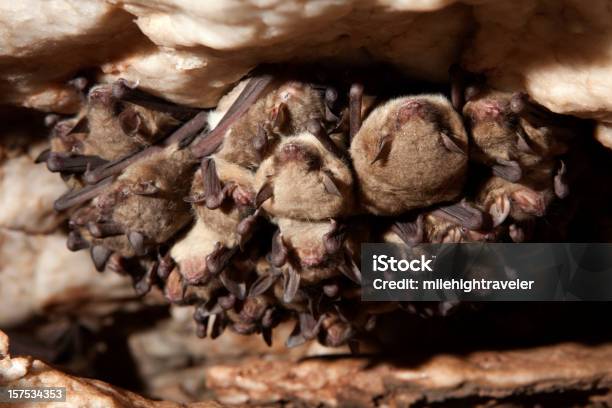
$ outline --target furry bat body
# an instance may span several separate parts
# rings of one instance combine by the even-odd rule
[[[555,198],[555,190],[554,183],[555,175],[554,164],[550,162],[545,162],[533,168],[525,174],[520,182],[514,183],[500,177],[494,176],[484,182],[479,190],[476,200],[483,208],[491,214],[495,226],[499,225],[509,218],[516,221],[523,221],[545,216],[548,208]]]
[[[571,137],[571,128],[562,128],[568,120],[555,123],[555,118],[562,116],[550,113],[537,118],[527,111],[534,109],[522,95],[492,91],[480,93],[468,101],[463,110],[464,115],[468,120],[473,142],[471,150],[471,157],[475,160],[491,167],[495,175],[516,182],[522,177],[522,173],[543,162],[566,153],[568,149],[568,141]]]
[[[223,138],[223,142],[218,152],[217,157],[253,170],[257,168],[262,160],[270,154],[282,138],[301,133],[307,129],[307,124],[312,120],[323,121],[325,117],[324,95],[307,84],[293,81],[286,81],[275,87],[255,102],[241,118],[228,127]],[[209,123],[211,129],[215,128],[219,119],[235,103],[246,84],[244,80],[220,101],[218,107],[211,115]]]
[[[397,215],[413,209],[427,207],[437,203],[456,199],[462,190],[467,168],[467,136],[460,117],[453,109],[448,100],[440,95],[424,95],[394,99],[374,109],[364,122],[352,141],[350,151],[360,187],[360,201],[365,210],[377,215]]]
[[[181,123],[169,114],[148,109],[139,105],[123,102],[114,97],[112,91],[113,85],[97,85],[90,90],[87,100],[87,106],[75,118],[61,121],[55,125],[51,142],[51,151],[46,159],[49,169],[67,174],[81,174],[108,161],[116,160],[148,147],[164,137]]]
[[[330,152],[331,145],[327,146],[311,133],[307,132],[282,140],[271,156],[262,163],[256,174],[255,185],[258,192],[256,200],[257,205],[262,204],[262,208],[272,216],[305,220],[320,220],[349,215],[353,207],[353,176],[350,168],[345,160]]]

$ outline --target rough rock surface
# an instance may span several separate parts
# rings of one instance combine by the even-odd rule
[[[464,356],[437,355],[417,363],[388,362],[369,358],[342,357],[334,359],[309,358],[299,362],[252,360],[238,364],[211,367],[207,373],[207,383],[215,392],[221,402],[229,404],[270,404],[290,401],[308,406],[404,406],[492,406],[523,406],[530,401],[541,403],[563,391],[576,393],[560,396],[556,406],[585,406],[608,398],[612,387],[612,345],[590,347],[569,343],[523,350],[501,351],[477,351]]]
[[[211,391],[206,385],[206,367],[231,363],[239,364],[243,359],[249,360],[254,357],[270,360],[286,360],[295,361],[307,356],[317,356],[349,353],[348,347],[330,348],[323,347],[317,342],[309,342],[301,346],[287,349],[284,342],[293,329],[293,324],[288,322],[276,328],[273,333],[272,346],[268,347],[260,336],[242,336],[229,330],[217,339],[201,339],[196,336],[191,310],[183,307],[172,307],[171,312],[172,318],[161,321],[149,329],[131,335],[128,340],[129,347],[138,368],[138,372],[145,386],[145,393],[157,398],[183,402],[204,400],[211,395]]]
[[[153,401],[100,381],[70,376],[30,357],[11,357],[8,352],[8,338],[0,330],[0,386],[23,387],[67,387],[67,403],[62,405],[42,404],[36,406],[168,407],[217,407],[221,404],[259,406],[353,406],[357,407],[386,406],[483,406],[522,406],[530,402],[557,404],[549,406],[592,406],[611,402],[612,376],[612,345],[587,346],[570,343],[523,350],[501,351],[481,351],[462,356],[440,355],[424,359],[420,362],[393,363],[369,358],[338,356],[333,358],[309,357],[300,361],[256,358],[247,359],[237,363],[212,365],[204,370],[196,368],[187,373],[203,387],[203,381],[219,402],[203,402],[182,404],[166,401]]]
[[[75,110],[76,94],[65,82],[80,70],[99,67],[107,81],[121,76],[139,82],[143,88],[179,102],[205,107],[214,105],[224,89],[261,62],[278,62],[330,57],[355,64],[373,60],[392,61],[409,74],[421,79],[444,81],[449,64],[460,60],[470,69],[486,73],[492,83],[502,88],[528,90],[538,102],[556,111],[612,122],[612,103],[608,97],[609,71],[612,64],[612,4],[607,0],[597,0],[587,3],[576,0],[530,0],[510,1],[466,0],[461,2],[450,0],[338,0],[244,1],[228,0],[202,3],[194,0],[91,0],[85,1],[49,0],[40,8],[31,1],[0,2],[0,101],[49,110],[64,111]]]
[[[142,408],[174,408],[184,407],[185,405],[171,402],[150,400],[128,391],[123,390],[100,381],[84,378],[74,377],[57,370],[41,361],[28,357],[11,357],[8,353],[9,344],[7,336],[0,330],[0,387],[66,387],[66,402],[62,403],[52,402],[35,404],[39,407],[94,407],[117,408],[137,407]],[[206,408],[219,407],[219,404],[212,402],[202,402],[188,405],[192,408]]]
[[[9,327],[24,321],[36,315],[41,315],[56,307],[66,308],[77,305],[81,308],[98,303],[107,306],[103,309],[108,311],[108,306],[114,300],[135,296],[127,278],[114,274],[99,274],[93,268],[87,252],[71,253],[66,248],[65,235],[58,233],[47,235],[31,235],[18,231],[12,231],[0,228],[0,327]]]

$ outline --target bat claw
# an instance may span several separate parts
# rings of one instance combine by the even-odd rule
[[[500,225],[506,220],[510,213],[511,209],[511,204],[509,199],[507,195],[504,194],[496,198],[494,202],[489,209],[489,212],[492,218],[492,224],[494,228]]]
[[[206,200],[206,196],[205,198],[204,194],[197,194],[189,196],[183,198],[183,201],[188,202],[186,203],[200,204],[205,202]]]
[[[90,246],[89,242],[82,237],[79,233],[75,231],[71,231],[68,235],[67,242],[67,248],[71,251],[75,252],[84,249],[89,248]]]
[[[128,241],[138,256],[142,256],[146,255],[145,236],[141,233],[136,231],[132,231],[127,234]]]
[[[299,288],[300,279],[300,275],[291,266],[287,266],[289,267],[283,272],[283,302],[287,303],[291,303],[295,297]]]
[[[569,194],[569,187],[565,179],[567,171],[565,163],[561,159],[560,163],[560,167],[557,172],[554,178],[554,190],[555,194],[558,198],[562,199],[566,198]]]
[[[288,249],[283,240],[280,230],[277,230],[274,235],[272,241],[270,261],[271,264],[276,267],[280,267],[284,265],[287,261],[288,255]]]
[[[236,232],[239,236],[239,245],[242,250],[244,245],[244,244],[249,241],[253,234],[257,225],[258,220],[259,216],[259,210],[256,210],[254,213],[246,217],[240,221],[236,228]]]
[[[214,250],[210,254],[206,256],[206,263],[208,271],[213,275],[217,275],[224,270],[231,260],[237,251],[237,248],[229,248],[223,245],[219,242],[217,242]]]
[[[103,272],[105,268],[106,264],[108,260],[112,254],[112,251],[101,245],[94,245],[91,249],[90,253],[95,267],[98,272]]]
[[[226,197],[226,191],[223,184],[218,176],[214,159],[210,157],[202,159],[201,164],[204,188],[205,204],[208,209],[215,209],[221,206]]]

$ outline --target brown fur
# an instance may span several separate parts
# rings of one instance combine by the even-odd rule
[[[166,242],[191,220],[189,206],[183,199],[187,194],[191,181],[192,172],[195,164],[187,150],[178,150],[174,147],[170,147],[148,157],[131,166],[109,187],[107,191],[93,200],[101,217],[107,220],[121,225],[126,232],[133,231],[143,234],[148,243],[159,244]],[[142,183],[149,183],[159,190],[151,195],[134,194]]]
[[[185,281],[191,284],[196,284],[205,280],[209,276],[206,264],[206,256],[213,251],[217,242],[225,243],[225,236],[210,228],[201,220],[197,220],[193,226],[185,236],[176,242],[171,249],[170,254],[172,258],[176,263],[179,271]]]
[[[554,163],[551,161],[546,161],[531,169],[531,171],[524,176],[520,183],[513,183],[498,177],[492,177],[484,183],[480,188],[477,197],[477,203],[490,212],[494,211],[493,206],[498,205],[504,200],[510,205],[510,209],[509,216],[513,219],[519,221],[526,220],[545,215],[549,205],[555,198],[553,186],[554,170]]]
[[[415,208],[425,207],[440,202],[454,200],[461,193],[467,167],[467,156],[460,153],[449,151],[444,145],[439,131],[444,128],[459,147],[465,149],[467,142],[467,136],[460,117],[445,98],[439,95],[424,95],[398,98],[385,103],[372,111],[355,137],[351,146],[350,151],[359,182],[361,201],[366,210],[378,215],[396,215]],[[390,140],[390,147],[380,160],[375,161],[382,136]]]
[[[265,183],[271,183],[273,187],[273,196],[262,204],[266,211],[274,216],[306,220],[319,220],[348,215],[352,212],[353,200],[353,177],[347,164],[341,159],[330,153],[315,137],[308,133],[303,133],[297,136],[283,140],[277,147],[273,156],[264,161],[256,174],[255,187],[259,191]],[[340,192],[340,196],[329,193],[322,182],[326,174],[331,177]]]
[[[237,121],[228,129],[220,150],[217,155],[218,157],[251,169],[255,169],[266,155],[270,153],[281,138],[300,133],[306,130],[306,126],[309,119],[323,119],[325,110],[321,94],[307,84],[296,82],[286,82],[255,102],[242,118]],[[245,86],[242,82],[221,101],[217,110],[212,116],[212,125],[219,121],[222,115],[231,105],[238,96],[240,90]],[[285,104],[288,112],[285,126],[276,130],[272,129],[272,120],[281,103]],[[266,132],[267,146],[263,151],[258,152],[253,143],[253,140],[260,131]]]
[[[78,154],[98,156],[107,160],[115,160],[142,149],[154,143],[178,125],[178,121],[168,114],[150,110],[137,105],[116,101],[112,95],[112,84],[94,86],[90,91],[87,106],[74,118],[62,121],[55,126],[51,146],[53,152],[70,152]],[[119,113],[129,109],[139,116],[140,124],[138,131],[132,134],[126,134],[121,126],[119,119]],[[73,130],[77,125],[83,128],[77,132]]]
[[[505,161],[514,160],[524,169],[537,165],[546,159],[563,154],[567,151],[568,145],[560,140],[551,129],[534,127],[524,119],[520,118],[510,110],[510,105],[512,94],[491,90],[477,96],[468,102],[463,109],[463,113],[470,125],[472,141],[471,150],[471,156],[474,160],[487,165],[495,165],[500,159]],[[533,152],[527,152],[520,149],[519,145],[518,132],[522,129]]]

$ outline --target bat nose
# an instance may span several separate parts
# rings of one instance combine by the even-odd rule
[[[424,112],[425,108],[425,103],[421,101],[416,100],[412,100],[406,102],[402,104],[398,112],[398,122],[404,123],[410,119],[415,116],[422,116]]]

